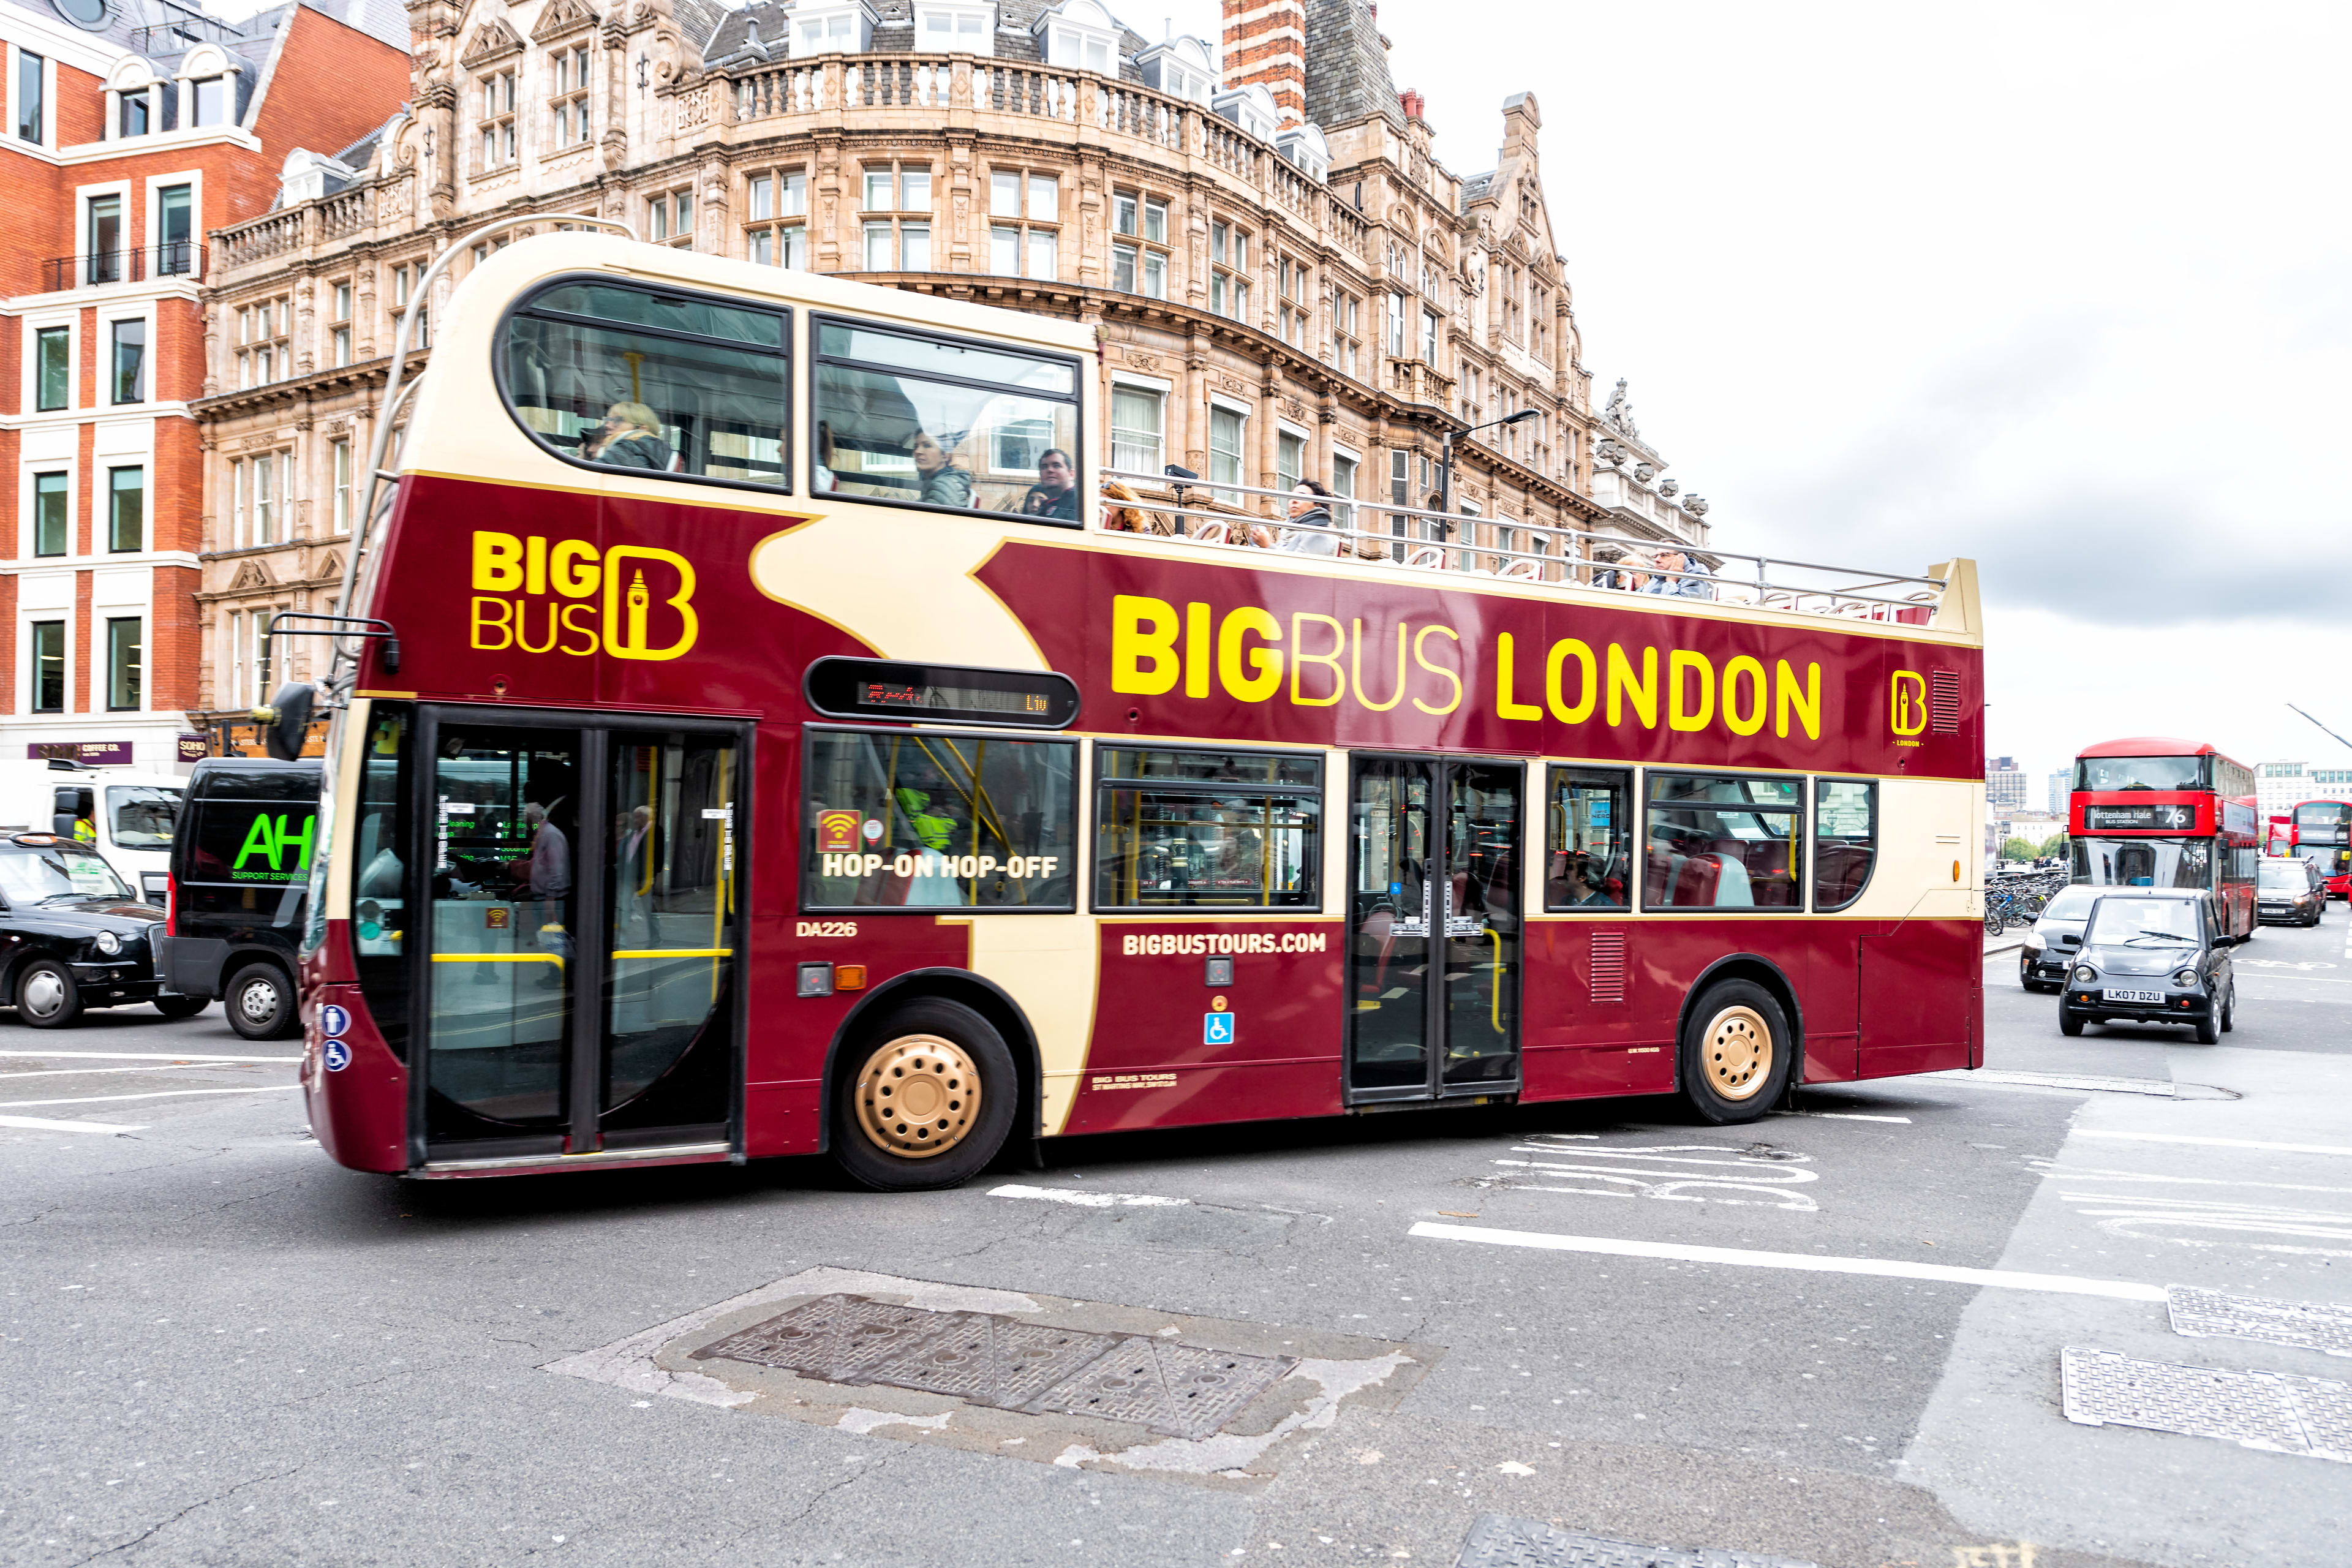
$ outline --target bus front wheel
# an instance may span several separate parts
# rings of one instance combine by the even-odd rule
[[[880,1192],[950,1188],[979,1173],[998,1152],[1009,1133],[1018,1098],[1013,1056],[995,1029],[977,1012],[958,1003],[928,997],[898,1007],[847,1054],[836,1086],[831,1145],[835,1160],[855,1181]]]
[[[1728,980],[1709,987],[1688,1014],[1680,1049],[1684,1096],[1701,1118],[1720,1126],[1759,1120],[1782,1097],[1792,1064],[1791,1034],[1780,1004],[1765,987],[1746,980]]]

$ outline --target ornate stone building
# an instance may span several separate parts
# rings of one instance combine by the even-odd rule
[[[431,255],[482,223],[511,217],[517,237],[569,211],[626,219],[646,240],[1085,320],[1099,327],[1107,423],[1097,461],[1154,473],[1171,462],[1219,481],[1273,486],[1312,476],[1366,501],[1429,505],[1443,436],[1534,408],[1536,418],[1457,438],[1456,503],[1478,516],[1476,545],[1563,553],[1559,530],[1622,527],[1704,542],[1704,525],[1689,510],[1613,507],[1593,496],[1597,423],[1539,170],[1533,96],[1506,101],[1496,169],[1466,181],[1435,161],[1419,94],[1398,91],[1367,0],[1226,0],[1225,79],[1197,38],[1147,43],[1092,0],[767,0],[733,10],[688,0],[413,0],[413,101],[378,133],[326,159],[295,160],[276,211],[217,233],[205,396],[211,550],[205,564],[206,691],[214,708],[243,706],[263,689],[255,635],[274,608],[328,608],[400,310]],[[257,534],[250,479],[257,459],[282,477],[283,535]],[[1395,537],[1419,526],[1363,508],[1359,526]],[[266,379],[249,368],[266,346],[290,373]]]

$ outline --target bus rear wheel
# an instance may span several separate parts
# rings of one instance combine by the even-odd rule
[[[898,1007],[845,1056],[835,1091],[832,1149],[836,1162],[853,1180],[879,1191],[912,1191],[956,1186],[981,1172],[999,1152],[1010,1131],[1018,1096],[1012,1054],[995,1029],[977,1012],[958,1003],[928,997]]]
[[[1759,1120],[1782,1097],[1792,1064],[1791,1035],[1780,1003],[1761,984],[1732,979],[1708,987],[1688,1015],[1681,1046],[1683,1094],[1702,1119],[1720,1126]]]

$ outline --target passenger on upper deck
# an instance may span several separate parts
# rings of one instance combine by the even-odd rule
[[[1289,504],[1290,525],[1282,530],[1279,543],[1276,542],[1273,531],[1265,525],[1254,525],[1250,531],[1251,542],[1261,548],[1274,548],[1285,552],[1331,556],[1339,554],[1340,539],[1328,509],[1324,502],[1332,493],[1318,480],[1302,479],[1294,488]]]
[[[1061,521],[1076,521],[1081,519],[1080,496],[1076,488],[1074,465],[1066,453],[1058,448],[1047,448],[1038,458],[1039,481],[1028,489],[1018,510],[1023,515]]]
[[[659,419],[650,406],[636,401],[613,403],[603,424],[583,437],[579,449],[582,458],[608,465],[635,467],[658,471],[673,471],[677,467],[677,456],[661,436]]]
[[[920,479],[919,500],[927,503],[969,509],[972,503],[973,478],[970,472],[953,466],[948,453],[929,432],[919,429],[906,443]]]
[[[1659,574],[1642,591],[1653,594],[1711,600],[1715,597],[1714,588],[1705,570],[1690,563],[1683,552],[1670,546],[1659,552],[1656,563]]]

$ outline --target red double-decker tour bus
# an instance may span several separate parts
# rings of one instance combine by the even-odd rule
[[[2274,852],[2293,855],[2308,860],[2319,869],[2329,897],[2352,900],[2352,802],[2338,800],[2313,800],[2298,803],[2284,820],[2285,834],[2276,831],[2281,819],[2273,818],[2273,838],[2284,837],[2284,845]]]
[[[527,237],[477,262],[451,298],[343,595],[328,790],[303,980],[308,1106],[322,1146],[349,1167],[436,1177],[831,1152],[858,1180],[889,1189],[962,1181],[1013,1139],[1393,1109],[1680,1091],[1710,1121],[1752,1121],[1794,1086],[1970,1066],[1980,1057],[1981,625],[1969,563],[1903,578],[1712,553],[1696,598],[1596,585],[1593,535],[1498,535],[1494,521],[1389,510],[1288,522],[1274,490],[1127,476],[1139,495],[1101,500],[1109,368],[1091,325],[579,233]]]
[[[2201,742],[2166,737],[2135,737],[2086,746],[2075,762],[2069,828],[2073,881],[2094,885],[2202,889],[2214,893],[2227,935],[2244,939],[2254,931],[2256,864],[2264,845],[2252,770]]]

